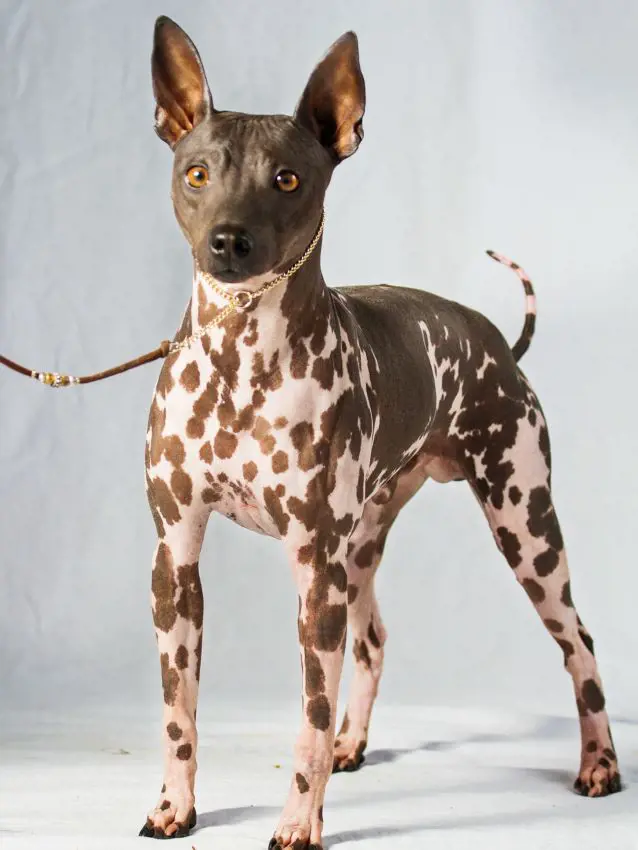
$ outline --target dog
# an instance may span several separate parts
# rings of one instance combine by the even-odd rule
[[[244,527],[282,540],[298,590],[298,629],[303,681],[303,710],[289,795],[269,848],[321,848],[324,792],[331,771],[354,770],[361,764],[382,669],[386,635],[373,587],[387,535],[399,511],[428,478],[441,482],[467,480],[483,510],[501,552],[561,650],[574,686],[583,741],[576,791],[595,798],[619,791],[621,782],[592,641],[573,604],[564,544],[551,496],[551,459],[547,426],[539,401],[517,364],[534,334],[535,306],[533,287],[520,266],[494,254],[522,279],[528,304],[522,335],[512,349],[491,322],[478,312],[424,291],[385,285],[329,289],[321,276],[320,257],[324,196],[336,166],[356,151],[362,139],[365,92],[355,33],[343,34],[313,71],[292,117],[235,113],[215,109],[199,54],[189,37],[168,17],[156,22],[152,60],[156,132],[174,151],[172,197],[176,218],[192,250],[195,268],[191,300],[160,373],[150,412],[146,446],[146,489],[158,536],[152,575],[152,604],[164,693],[165,773],[159,800],[139,834],[160,839],[185,835],[195,826],[196,712],[202,652],[203,599],[198,562],[208,517],[219,512]],[[349,628],[354,642],[355,674],[345,716],[336,737],[337,695]]]

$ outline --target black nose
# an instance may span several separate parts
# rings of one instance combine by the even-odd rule
[[[253,242],[252,238],[248,232],[242,228],[225,224],[216,227],[211,231],[210,238],[210,247],[213,254],[218,257],[224,257],[229,261],[235,259],[242,260],[246,258],[251,251],[253,246]]]

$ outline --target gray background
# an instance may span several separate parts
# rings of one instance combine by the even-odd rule
[[[518,280],[483,256],[485,247],[505,252],[524,265],[536,283],[539,299],[538,334],[523,364],[548,413],[555,460],[555,497],[570,555],[575,599],[595,638],[612,714],[635,713],[638,705],[636,607],[638,584],[635,542],[637,293],[638,155],[638,3],[627,0],[447,0],[411,2],[144,0],[133,2],[2,0],[0,7],[0,351],[32,366],[78,373],[97,370],[152,348],[177,327],[190,290],[190,257],[172,214],[169,197],[170,152],[153,134],[149,58],[154,17],[167,12],[190,32],[202,54],[218,107],[260,112],[291,111],[313,66],[334,39],[350,27],[358,32],[368,91],[365,140],[357,156],[338,169],[328,197],[323,266],[329,283],[396,282],[430,289],[485,311],[513,342],[522,323],[523,303]],[[159,672],[149,609],[150,566],[155,536],[142,485],[146,417],[158,369],[153,366],[96,386],[56,394],[3,370],[0,376],[0,698],[2,706],[50,707],[145,704],[155,716],[160,708]],[[572,693],[560,657],[498,552],[466,486],[430,484],[407,507],[392,534],[377,585],[390,637],[382,699],[387,703],[507,705],[573,714]],[[299,699],[294,588],[280,546],[219,519],[211,522],[202,561],[206,603],[203,702],[236,700],[255,707]]]

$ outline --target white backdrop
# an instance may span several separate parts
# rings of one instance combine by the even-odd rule
[[[523,319],[523,300],[516,278],[485,258],[484,248],[505,252],[525,266],[536,284],[539,302],[538,334],[523,365],[544,403],[553,441],[555,498],[570,556],[575,600],[595,640],[612,716],[638,710],[636,606],[638,581],[635,546],[637,296],[638,152],[638,4],[629,0],[420,0],[322,0],[231,0],[138,0],[134,3],[66,0],[64,4],[0,0],[0,352],[36,367],[79,373],[97,370],[152,348],[177,327],[190,290],[190,255],[173,219],[169,196],[170,152],[153,134],[149,59],[154,18],[164,12],[182,24],[200,47],[217,106],[244,111],[291,112],[315,61],[345,29],[357,30],[368,91],[365,140],[356,156],[338,169],[329,194],[323,265],[328,283],[394,282],[426,288],[481,309],[514,341]],[[147,411],[158,369],[153,366],[96,386],[54,393],[5,371],[0,373],[0,705],[29,708],[143,703],[159,716],[161,689],[148,600],[154,532],[143,488],[143,452]],[[404,512],[391,535],[377,585],[389,634],[382,700],[386,703],[503,705],[574,714],[573,697],[559,652],[516,585],[466,485],[427,485]],[[299,699],[295,592],[280,546],[218,519],[211,523],[202,560],[206,605],[202,701],[240,700],[252,706]]]

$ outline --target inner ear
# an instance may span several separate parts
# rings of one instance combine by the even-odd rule
[[[334,43],[324,58],[313,71],[295,111],[295,119],[314,134],[320,142],[332,155],[337,162],[355,153],[363,136],[362,121],[365,109],[365,82],[360,68],[357,36],[349,31]]]
[[[152,59],[152,82],[156,102],[155,127],[157,134],[173,148],[188,133],[213,111],[212,100],[199,54],[190,38],[177,24],[167,17],[161,17],[156,21]]]

